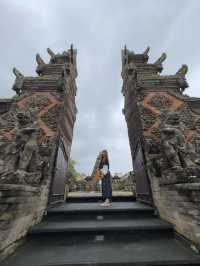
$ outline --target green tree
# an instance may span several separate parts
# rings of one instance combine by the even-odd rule
[[[74,160],[70,158],[68,166],[68,173],[72,178],[76,179],[82,175],[75,169],[77,162]]]

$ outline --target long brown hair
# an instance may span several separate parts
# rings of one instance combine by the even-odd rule
[[[109,167],[109,161],[108,154],[107,150],[103,150],[101,156],[101,164],[107,164]]]

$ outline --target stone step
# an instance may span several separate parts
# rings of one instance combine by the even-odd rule
[[[116,220],[130,219],[140,217],[144,218],[147,217],[155,217],[154,208],[148,206],[137,202],[114,202],[112,208],[101,207],[99,203],[69,203],[65,204],[52,208],[48,209],[47,216],[44,217],[44,220],[51,220],[55,221],[64,220],[90,220],[94,221],[101,217],[105,220],[110,219],[118,219]]]
[[[151,207],[138,202],[114,202],[112,208],[106,208],[101,206],[95,201],[90,203],[67,203],[49,209],[46,218],[39,224],[33,227],[27,236],[24,245],[17,249],[17,251],[3,263],[0,266],[78,266],[90,265],[107,266],[116,265],[155,266],[165,266],[200,265],[200,256],[194,253],[190,248],[187,242],[174,233],[173,227],[169,224],[154,216],[154,209]]]
[[[67,203],[79,203],[100,202],[102,201],[102,197],[101,197],[100,193],[90,194],[92,193],[80,193],[80,195],[76,195],[71,194],[66,200]],[[131,195],[120,195],[116,196],[113,196],[112,201],[115,202],[132,202],[136,200],[135,196]]]
[[[110,212],[102,210],[101,212],[81,212],[72,213],[70,214],[66,212],[56,213],[55,212],[47,215],[43,217],[43,221],[81,221],[79,220],[84,221],[109,220],[119,220],[121,221],[125,219],[133,219],[144,218],[142,219],[157,217],[157,216],[153,211],[149,211],[139,210],[132,212],[118,211],[114,212]]]
[[[47,216],[45,216],[43,220],[48,221],[61,221],[66,220],[71,221],[71,220],[75,221],[86,220],[96,221],[98,219],[108,220],[111,219],[123,220],[124,219],[131,219],[140,217],[144,218],[153,217],[157,216],[154,213],[154,208],[151,207],[138,202],[132,201],[134,202],[113,202],[112,208],[102,207],[99,203],[95,202],[87,203],[67,203],[53,207],[48,209]]]
[[[30,239],[14,253],[11,257],[1,264],[1,266],[72,266],[88,265],[109,266],[124,265],[141,266],[167,266],[200,265],[200,257],[191,250],[183,241],[176,237],[172,236],[163,236],[161,235],[154,238],[149,237],[143,238],[138,237],[132,241],[127,234],[127,238],[117,242],[115,238],[109,240],[105,239],[100,235],[97,235],[91,239],[87,239],[78,237],[69,238],[68,236],[64,236],[57,238],[55,235],[50,238],[41,238],[39,242],[38,239]]]
[[[69,220],[55,222],[49,221],[45,221],[33,227],[29,234],[29,235],[40,234],[52,233],[61,234],[86,232],[90,233],[91,232],[99,233],[100,232],[110,232],[108,233],[117,232],[123,232],[127,231],[136,233],[145,232],[151,232],[153,233],[157,231],[161,233],[167,231],[168,233],[173,232],[173,227],[169,224],[157,218],[152,218],[144,219],[140,218],[134,219],[122,219],[124,220],[112,219],[102,220],[100,215],[99,218],[101,219],[96,220],[82,221],[84,220],[68,221]]]
[[[49,208],[48,211],[48,216],[54,215],[58,215],[64,214],[68,215],[75,214],[82,214],[91,213],[96,214],[101,213],[111,213],[113,214],[117,212],[118,213],[134,213],[141,212],[146,213],[144,212],[154,213],[154,209],[150,206],[137,202],[113,202],[112,207],[104,207],[100,205],[101,204],[96,202],[94,203],[65,203],[57,206],[53,208]]]

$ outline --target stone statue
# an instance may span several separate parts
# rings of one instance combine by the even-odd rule
[[[162,54],[154,63],[154,64],[159,65],[160,65],[166,60],[167,56],[167,54],[166,53],[162,53]]]
[[[19,150],[18,151],[18,169],[28,172],[33,172],[37,170],[38,159],[37,161],[38,155],[37,135],[38,131],[37,128],[31,127],[30,128],[26,128],[21,130],[18,132],[17,145]]]
[[[191,143],[186,141],[184,134],[185,129],[183,125],[180,120],[180,115],[177,111],[172,113],[168,113],[165,120],[162,123],[160,131],[161,135],[161,152],[163,161],[161,169],[162,175],[162,179],[163,177],[165,183],[175,182],[189,182],[190,177],[194,178],[200,175],[200,169],[199,165],[195,159],[195,156],[198,157],[196,153],[194,145]]]
[[[163,151],[167,160],[168,164],[169,167],[174,168],[183,168],[195,166],[190,157],[190,156],[192,147],[189,148],[184,135],[184,130],[183,126],[180,122],[180,116],[178,113],[174,112],[175,113],[169,113],[167,116],[166,120],[164,121],[164,125],[161,126],[161,142],[163,147]]]
[[[184,147],[182,146],[184,139],[182,135],[179,130],[174,128],[168,127],[161,129],[161,137],[163,149],[164,154],[167,161],[168,166],[175,169],[177,168],[181,168],[182,166],[182,162],[181,151],[185,150],[184,149]]]
[[[21,73],[18,69],[14,67],[13,70],[13,72],[16,77],[15,82],[12,88],[15,92],[16,91],[17,94],[20,95],[22,88],[23,87],[24,75],[22,74]]]
[[[16,126],[13,132],[14,137],[12,141],[7,142],[0,137],[0,145],[1,149],[0,158],[0,182],[6,183],[29,184],[34,185],[38,185],[42,177],[41,164],[42,161],[39,154],[39,150],[37,141],[39,130],[36,124],[34,124],[28,111],[19,110],[16,115]]]
[[[16,144],[18,157],[18,164],[17,168],[28,172],[32,172],[36,171],[36,166],[38,162],[38,146],[37,141],[38,133],[38,129],[35,123],[32,123],[30,113],[29,113],[21,111],[17,113],[18,124],[16,129],[15,127]]]

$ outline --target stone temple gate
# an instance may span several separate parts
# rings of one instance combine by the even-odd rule
[[[33,266],[52,265],[109,265],[139,265],[152,265],[152,253],[156,265],[199,265],[200,258],[187,250],[180,240],[174,237],[172,224],[176,231],[194,244],[200,247],[200,99],[187,96],[183,92],[188,86],[186,79],[188,67],[184,64],[174,75],[161,75],[162,64],[166,57],[165,52],[153,63],[148,62],[149,47],[142,54],[136,54],[125,47],[122,51],[122,70],[124,105],[123,113],[126,120],[136,182],[136,201],[132,198],[113,206],[111,210],[103,210],[96,204],[80,203],[80,199],[76,199],[79,204],[75,206],[69,202],[65,203],[66,195],[67,164],[69,159],[77,110],[75,102],[77,69],[76,64],[76,51],[72,46],[61,54],[55,54],[49,47],[50,62],[46,64],[38,53],[36,56],[38,77],[25,77],[17,68],[12,69],[16,78],[12,89],[17,93],[13,98],[0,100],[0,261],[14,251],[26,234],[32,234],[33,238],[26,247],[2,266],[27,265]],[[61,207],[50,208],[59,202],[64,202]],[[100,241],[104,241],[104,237],[107,241],[101,246]],[[168,255],[162,260],[166,251]],[[75,253],[70,249],[77,248]],[[115,203],[121,199],[114,199]]]
[[[61,54],[55,54],[49,47],[47,50],[50,56],[50,62],[46,64],[38,53],[36,56],[37,66],[36,70],[38,77],[28,77],[23,75],[17,68],[12,69],[16,77],[13,89],[17,95],[10,100],[1,100],[0,106],[0,194],[0,225],[3,230],[0,236],[0,251],[8,247],[12,250],[12,244],[17,239],[24,235],[30,226],[40,221],[48,204],[60,200],[64,200],[65,195],[66,173],[72,141],[73,129],[77,111],[75,103],[76,89],[77,91],[75,80],[77,76],[76,61],[76,50],[72,47]]]
[[[156,206],[162,218],[174,224],[179,232],[196,242],[200,242],[200,229],[199,225],[200,213],[200,98],[195,98],[185,95],[184,92],[188,85],[185,77],[188,70],[187,65],[182,65],[180,69],[173,75],[159,75],[163,68],[162,64],[166,57],[165,52],[153,63],[148,63],[149,46],[143,54],[136,54],[125,47],[122,51],[122,70],[123,86],[122,91],[125,101],[123,112],[127,123],[129,139],[136,181],[136,190],[138,199],[147,202]]]

